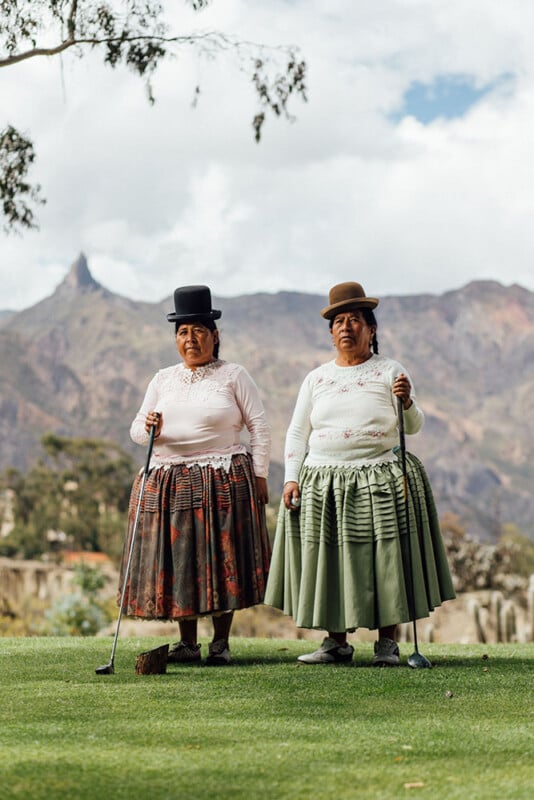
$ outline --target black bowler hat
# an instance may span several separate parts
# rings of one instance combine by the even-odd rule
[[[167,320],[170,322],[186,321],[191,319],[202,318],[213,320],[220,318],[222,313],[220,310],[212,309],[211,293],[208,286],[200,285],[178,287],[174,292],[174,299],[175,311],[167,314]]]

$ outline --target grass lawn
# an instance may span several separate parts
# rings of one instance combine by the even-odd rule
[[[120,638],[113,675],[97,676],[94,669],[109,660],[111,638],[0,638],[0,794],[1,798],[134,800],[171,798],[223,800],[385,798],[530,798],[534,796],[534,645],[424,645],[420,650],[435,663],[432,670],[368,668],[372,646],[358,642],[353,665],[317,666],[296,665],[296,655],[310,650],[310,642],[236,638],[232,640],[233,667],[169,666],[165,676],[138,676],[133,672],[137,653],[163,644],[162,638]],[[401,644],[404,663],[414,646]]]

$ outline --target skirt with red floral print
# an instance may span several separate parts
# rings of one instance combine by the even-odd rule
[[[180,464],[152,469],[147,477],[138,522],[124,602],[124,613],[130,616],[147,619],[178,620],[245,608],[263,602],[270,558],[270,548],[266,525],[264,504],[258,502],[251,457],[247,455],[234,455],[228,471],[219,467]],[[121,565],[119,597],[122,589],[143,475],[138,475],[134,482],[130,500],[128,528]]]

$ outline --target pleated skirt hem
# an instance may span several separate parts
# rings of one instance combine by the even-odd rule
[[[235,455],[229,470],[207,466],[173,465],[152,470],[147,477],[144,494],[141,500],[139,522],[133,546],[131,566],[125,593],[124,613],[132,617],[156,620],[183,620],[250,607],[263,602],[270,558],[270,549],[265,516],[265,507],[257,499],[255,478],[250,455]],[[128,529],[122,558],[119,596],[123,584],[141,486],[142,476],[137,476],[133,486],[130,501]]]
[[[431,489],[423,465],[414,455],[407,453],[407,503],[401,466],[396,462],[357,468],[303,467],[300,477],[301,505],[298,511],[288,511],[281,502],[265,602],[293,617],[298,627],[339,632],[362,628],[377,629],[427,616],[444,601],[455,597]]]

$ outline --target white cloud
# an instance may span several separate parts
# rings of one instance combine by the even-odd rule
[[[86,251],[94,277],[116,292],[154,301],[167,297],[182,279],[209,282],[217,295],[296,288],[325,293],[333,282],[354,278],[362,281],[370,293],[441,292],[480,277],[519,283],[534,289],[532,205],[534,158],[528,135],[534,124],[532,30],[534,9],[520,0],[395,0],[351,2],[347,0],[272,0],[216,0],[200,16],[176,6],[175,14],[199,27],[229,31],[258,42],[299,44],[309,64],[309,103],[293,103],[296,123],[268,119],[261,145],[254,144],[250,122],[257,106],[247,75],[238,72],[232,58],[198,59],[189,51],[162,65],[154,81],[157,105],[149,107],[141,81],[122,70],[107,70],[96,57],[28,62],[1,72],[4,118],[33,134],[39,158],[33,176],[42,183],[49,203],[39,212],[41,231],[2,239],[0,308],[26,307],[52,291],[80,250]],[[394,123],[388,115],[402,107],[403,95],[413,81],[432,83],[439,75],[467,74],[479,88],[507,74],[509,82],[488,93],[460,119],[422,125],[410,117]],[[197,109],[190,108],[195,85],[202,86]]]

